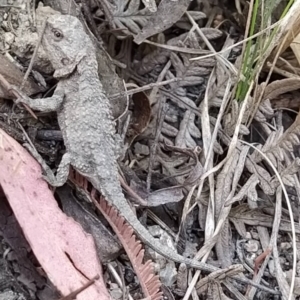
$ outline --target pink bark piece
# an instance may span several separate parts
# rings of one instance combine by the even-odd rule
[[[102,273],[102,269],[95,249],[95,245],[92,237],[83,231],[82,227],[71,218],[67,217],[59,208],[55,199],[47,184],[41,177],[41,167],[24,148],[0,129],[0,183],[15,215],[35,255],[52,282],[63,295],[67,295],[71,292],[79,288],[90,279],[98,274],[101,278],[96,280],[94,284],[79,294],[76,299],[81,300],[105,300],[111,299],[103,281]]]

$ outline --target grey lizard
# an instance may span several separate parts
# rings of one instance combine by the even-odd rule
[[[55,176],[39,155],[34,149],[29,149],[42,166],[46,173],[45,179],[53,186],[60,186],[67,182],[70,164],[92,183],[95,188],[101,192],[108,202],[114,205],[125,219],[133,228],[143,242],[168,259],[210,272],[219,269],[205,263],[183,257],[160,243],[153,237],[139,221],[131,209],[122,192],[118,177],[117,159],[115,141],[115,129],[109,101],[103,90],[102,85],[98,77],[96,56],[94,47],[89,37],[85,32],[82,25],[78,19],[72,16],[64,15],[52,15],[47,19],[44,35],[42,39],[42,44],[55,70],[54,77],[59,79],[57,87],[52,97],[36,99],[32,99],[20,92],[20,96],[17,102],[23,102],[33,109],[46,112],[56,111],[60,128],[63,136],[66,152],[63,156]]]

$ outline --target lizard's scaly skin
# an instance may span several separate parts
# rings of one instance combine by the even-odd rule
[[[117,161],[114,136],[115,132],[109,101],[104,92],[97,73],[97,64],[94,46],[77,18],[64,15],[54,15],[48,18],[42,42],[44,48],[48,54],[55,71],[54,76],[60,79],[53,97],[41,99],[31,99],[23,95],[19,101],[24,102],[34,109],[44,111],[56,111],[60,128],[62,132],[66,148],[66,152],[58,169],[56,178],[35,154],[39,161],[47,171],[47,181],[54,186],[61,186],[66,182],[70,164],[81,174],[87,178],[103,195],[106,199],[118,209],[120,213],[133,228],[143,242],[168,259],[210,272],[219,269],[201,262],[183,257],[160,243],[142,226],[128,204],[122,192],[118,177]]]

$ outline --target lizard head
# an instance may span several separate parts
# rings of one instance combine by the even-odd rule
[[[60,15],[56,14],[49,17],[47,20],[42,42],[43,47],[47,53],[50,60],[55,70],[54,77],[58,78],[67,76],[71,74],[82,59],[84,57],[88,55],[93,55],[94,52],[93,45],[89,37],[86,33],[80,21],[75,17],[67,15]]]

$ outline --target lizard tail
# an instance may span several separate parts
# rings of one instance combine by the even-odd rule
[[[119,213],[128,223],[134,230],[141,240],[147,245],[166,258],[174,261],[179,263],[183,263],[190,267],[193,267],[204,271],[213,272],[219,269],[205,263],[200,262],[194,259],[190,259],[178,254],[173,248],[169,248],[162,244],[150,234],[148,230],[141,224],[129,205],[122,192],[121,186],[112,182],[108,182],[111,180],[104,180],[107,182],[101,184],[100,190],[105,199],[117,209]]]

